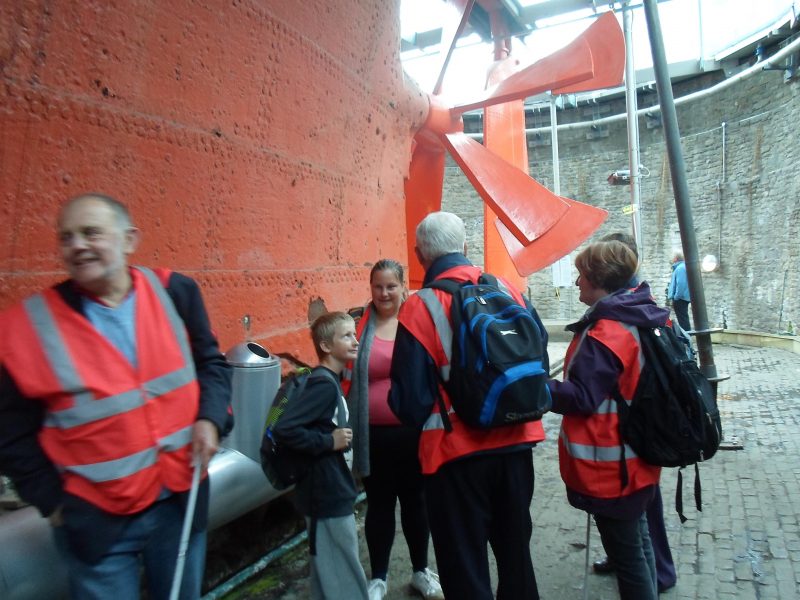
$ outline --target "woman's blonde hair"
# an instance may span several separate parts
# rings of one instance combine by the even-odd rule
[[[608,292],[612,292],[627,286],[632,279],[637,269],[637,258],[628,246],[622,242],[614,240],[592,243],[576,256],[575,264],[582,277],[586,277],[591,284]]]

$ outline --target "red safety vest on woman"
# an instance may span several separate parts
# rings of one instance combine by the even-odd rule
[[[165,487],[174,492],[186,491],[191,486],[191,433],[199,409],[199,389],[185,326],[157,275],[148,269],[131,268],[135,300],[136,369],[85,317],[68,306],[53,287],[29,298],[4,313],[0,329],[4,331],[1,362],[25,397],[43,402],[47,413],[38,439],[45,453],[60,471],[65,490],[112,514],[132,514],[144,509],[154,502]]]
[[[622,489],[621,460],[623,448],[620,436],[616,400],[608,396],[591,416],[565,415],[562,421],[559,443],[559,461],[562,478],[568,488],[585,495],[601,498],[613,498],[629,495],[647,486],[658,483],[661,469],[642,461],[628,445],[623,446],[629,481],[626,487]],[[638,334],[636,327],[612,320],[601,319],[574,337],[566,353],[564,364],[565,380],[569,380],[569,366],[573,356],[577,353],[587,336],[595,338],[615,354],[623,366],[623,371],[619,378],[619,386],[622,397],[629,403],[635,391],[643,363]]]
[[[452,432],[445,431],[438,403],[435,403],[430,416],[424,424],[419,446],[419,456],[423,474],[434,474],[444,463],[478,452],[520,444],[540,442],[546,437],[540,420],[517,425],[485,430],[473,428],[464,424],[453,410],[446,390],[441,384],[439,388],[452,426]],[[449,372],[452,331],[450,320],[451,295],[443,290],[424,288],[407,299],[399,313],[399,321],[425,348],[434,361],[444,381],[449,379]],[[443,272],[437,279],[469,280],[476,283],[481,273],[479,268],[463,264]],[[505,284],[511,294],[520,305],[525,305],[521,294]]]

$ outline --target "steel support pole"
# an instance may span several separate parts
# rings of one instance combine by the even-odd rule
[[[553,166],[553,191],[556,195],[560,195],[560,174],[559,151],[558,141],[556,96],[550,93],[550,108],[551,130],[551,142]]]
[[[698,254],[689,193],[673,94],[666,59],[656,0],[644,0],[644,9],[650,42],[657,89],[663,122],[663,127],[674,192],[677,215],[686,269],[701,371],[712,381],[717,381],[717,372],[714,361],[703,286],[699,266]]]
[[[640,174],[639,129],[638,125],[635,65],[633,53],[632,26],[633,11],[628,0],[623,0],[623,26],[626,56],[625,69],[626,104],[630,178],[631,188],[632,228],[641,263],[644,259],[642,233],[641,229]]]
[[[561,195],[560,182],[560,167],[559,150],[556,95],[550,93],[550,110],[551,144],[553,167],[553,192],[557,195]],[[568,254],[557,261],[552,267],[553,286],[558,288],[558,284],[562,283],[561,278],[561,274],[565,272],[569,273],[571,266],[571,256]]]

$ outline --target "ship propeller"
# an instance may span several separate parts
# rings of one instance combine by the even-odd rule
[[[429,97],[428,117],[414,136],[411,162],[405,185],[410,285],[414,288],[421,288],[424,273],[413,252],[416,225],[429,213],[440,210],[446,151],[450,154],[486,204],[485,268],[522,284],[525,277],[553,263],[573,250],[589,237],[607,217],[606,210],[556,195],[527,174],[527,150],[524,133],[523,99],[549,90],[556,94],[593,90],[620,85],[624,69],[624,38],[613,12],[606,12],[569,45],[527,66],[509,65],[509,58],[495,64],[486,90],[476,97],[450,104],[446,103],[441,94],[444,76],[458,38],[465,29],[475,0],[448,0],[451,16],[443,28],[440,74]],[[484,146],[464,133],[462,114],[483,107],[487,112]],[[489,119],[489,110],[516,110],[517,118]],[[516,273],[503,272],[502,261],[509,261]]]

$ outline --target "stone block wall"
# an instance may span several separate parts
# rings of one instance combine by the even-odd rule
[[[709,325],[774,333],[797,327],[800,320],[800,143],[796,132],[800,117],[800,78],[784,83],[781,71],[759,72],[731,86],[677,106],[677,110],[699,257],[711,254],[718,258],[719,268],[703,275]],[[628,147],[625,119],[608,124],[600,136],[588,126],[558,131],[562,195],[608,209],[609,217],[590,241],[617,230],[632,231],[630,186],[610,186],[606,179],[612,171],[628,167]],[[642,258],[641,275],[650,283],[657,300],[664,302],[672,254],[681,244],[663,129],[648,126],[654,119],[640,116],[640,162],[646,169],[641,188]],[[443,207],[462,216],[467,223],[469,255],[478,265],[483,262],[482,201],[455,164],[447,163]],[[529,293],[544,319],[578,319],[584,310],[574,286],[554,288],[550,267],[529,277]],[[530,174],[552,190],[552,164],[548,113],[530,114],[528,127],[547,127],[537,135],[529,134]],[[609,102],[558,111],[559,124],[585,121],[625,112],[624,97]],[[711,73],[673,85],[675,98],[718,84],[722,74]],[[658,104],[655,88],[639,91],[639,108]]]

